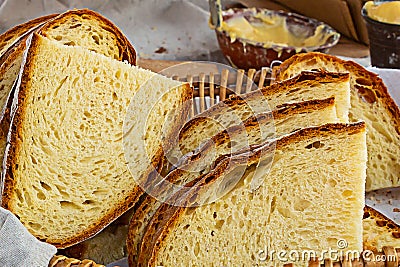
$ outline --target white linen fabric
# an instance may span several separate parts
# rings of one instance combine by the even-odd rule
[[[57,250],[55,246],[40,241],[30,234],[20,222],[16,216],[6,209],[0,208],[0,266],[5,267],[23,267],[27,266],[36,267],[47,267],[51,258],[56,254]]]

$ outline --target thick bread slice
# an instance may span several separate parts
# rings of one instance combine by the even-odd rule
[[[382,246],[392,246],[396,248],[400,248],[400,226],[373,208],[366,205],[364,209],[363,228],[363,234],[364,250],[370,250],[374,252],[382,251]]]
[[[245,121],[243,127],[233,126],[215,136],[201,149],[191,157],[202,163],[210,163],[201,169],[193,161],[186,163],[182,170],[178,169],[165,178],[176,185],[182,185],[204,172],[218,156],[226,154],[242,149],[245,144],[253,145],[262,143],[268,138],[274,137],[275,135],[280,136],[305,127],[320,125],[331,122],[337,122],[336,111],[333,98],[322,100],[315,100],[298,103],[288,104],[283,105],[271,113],[260,114]],[[126,236],[124,238],[122,243],[114,243],[114,247],[101,250],[98,249],[90,251],[90,248],[100,244],[105,237],[112,235],[116,232],[115,228],[105,229],[105,230],[91,239],[77,245],[84,250],[79,250],[83,255],[75,254],[77,250],[73,250],[67,251],[67,255],[71,257],[82,258],[89,258],[101,263],[107,263],[103,259],[107,256],[112,257],[111,262],[123,257],[120,252],[124,251]],[[144,233],[144,229],[150,219],[161,203],[149,195],[144,195],[139,207],[134,208],[134,214],[131,220],[130,241],[133,245],[131,252],[133,256],[137,255],[136,248],[139,244]],[[209,151],[214,144],[216,145],[215,150]],[[234,142],[230,140],[234,140],[237,145],[228,147]],[[263,132],[262,139],[260,135],[260,127]],[[113,255],[119,256],[119,258],[112,258]],[[163,198],[159,194],[158,199]],[[120,226],[122,230],[126,228]]]
[[[183,195],[180,191],[169,200],[176,205],[162,204],[150,221],[142,241],[137,266],[174,266],[180,264],[184,266],[253,266],[258,265],[268,266],[272,262],[264,258],[268,251],[299,251],[312,250],[317,253],[330,248],[337,248],[337,240],[346,240],[348,246],[345,250],[362,250],[362,222],[364,202],[364,190],[367,158],[365,124],[361,122],[354,124],[330,124],[319,127],[303,129],[270,143],[265,144],[247,152],[222,159],[213,171],[199,178],[199,182],[188,188],[183,188]],[[249,190],[253,173],[262,174],[263,182],[257,190]],[[272,167],[269,172],[261,172],[254,165],[266,166],[271,159],[271,152],[274,152]],[[213,196],[221,197],[211,203],[204,205]],[[245,168],[246,172],[242,175],[236,176]],[[130,266],[136,266],[130,257]],[[128,238],[128,253],[131,246]],[[274,262],[282,265],[287,262]],[[297,266],[302,261],[296,261]],[[259,252],[263,250],[265,254]]]
[[[199,151],[190,156],[180,165],[168,175],[165,179],[174,185],[181,186],[191,182],[202,174],[209,172],[214,161],[221,156],[236,152],[246,147],[246,144],[252,146],[261,144],[267,140],[287,134],[299,129],[314,126],[337,122],[336,112],[334,104],[334,98],[323,100],[314,100],[290,104],[286,104],[270,113],[261,114],[255,117],[251,117],[243,123],[243,127],[233,126],[217,134],[200,147]],[[131,262],[136,262],[141,241],[147,225],[156,211],[162,203],[163,200],[175,192],[166,189],[168,185],[165,185],[164,190],[157,192],[157,199],[149,195],[146,195],[140,205],[135,211],[130,222],[129,237]],[[231,139],[235,140],[235,145],[232,145]],[[263,131],[262,138],[259,130]],[[274,123],[274,127],[270,126]]]
[[[295,55],[281,64],[281,65],[276,71],[276,76],[278,81],[290,78],[305,70],[318,69],[324,69],[329,71],[346,72],[350,73],[351,93],[351,98],[350,121],[356,121],[361,119],[366,122],[368,130],[367,137],[367,143],[369,159],[368,161],[366,191],[370,191],[383,188],[400,186],[400,148],[398,145],[400,142],[400,112],[398,107],[389,94],[386,87],[381,79],[375,74],[367,70],[353,61],[345,61],[333,56],[319,53],[308,53]]]
[[[162,137],[169,141],[170,135],[177,134],[180,125],[187,116],[187,109],[177,110],[180,105],[192,97],[192,91],[189,86],[142,69],[106,57],[79,47],[65,46],[34,33],[28,50],[13,105],[15,111],[10,129],[9,138],[5,160],[6,167],[3,171],[4,187],[2,206],[8,209],[18,216],[27,229],[36,237],[61,248],[81,241],[95,234],[133,205],[142,192],[136,182],[137,179],[145,179],[150,165],[158,161],[162,150]],[[137,110],[145,112],[154,104],[154,108],[142,116],[131,117],[126,121],[127,111]],[[125,158],[125,151],[136,154],[137,165],[130,164]],[[123,131],[124,121],[128,126],[134,125],[138,131],[131,134]],[[128,110],[131,100],[133,106]],[[124,150],[126,143],[130,146]]]
[[[56,17],[52,16],[43,17],[46,21],[32,29],[38,31],[41,35],[46,36],[63,44],[70,45],[77,45],[115,59],[127,61],[134,66],[136,62],[136,52],[128,40],[117,27],[108,20],[99,14],[83,8],[83,10],[74,10],[66,12]],[[0,157],[0,162],[2,162],[10,120],[10,108],[14,94],[11,89],[20,70],[22,59],[26,46],[26,40],[28,36],[21,36],[21,38],[15,41],[8,49],[0,59],[0,108],[2,111],[0,119]],[[35,20],[31,23],[27,22],[26,25],[32,25]]]
[[[0,35],[0,56],[1,56],[7,51],[9,47],[13,45],[15,41],[42,24],[55,17],[59,15],[60,14],[51,14],[45,16],[39,17],[34,19],[15,26]]]
[[[184,155],[196,149],[203,141],[207,140],[221,131],[233,125],[237,125],[248,118],[259,113],[267,112],[282,104],[290,102],[298,102],[315,99],[325,99],[331,97],[335,97],[335,103],[337,116],[341,122],[348,122],[348,111],[350,106],[349,77],[347,74],[321,72],[323,73],[303,72],[289,80],[260,89],[247,94],[237,96],[233,96],[221,102],[195,117],[184,125],[179,136],[179,147],[171,151],[168,156],[171,163],[175,163]]]

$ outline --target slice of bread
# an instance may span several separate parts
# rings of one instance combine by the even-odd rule
[[[259,113],[267,112],[282,104],[290,102],[298,102],[315,99],[325,99],[330,97],[334,97],[337,116],[340,122],[348,122],[348,112],[350,105],[350,99],[349,78],[348,74],[329,73],[325,72],[319,73],[307,72],[303,72],[289,80],[260,89],[247,94],[232,96],[230,98],[220,102],[204,112],[196,116],[184,125],[179,135],[178,146],[168,154],[169,161],[174,164],[184,155],[196,149],[203,141],[207,140],[221,131],[233,125],[237,125],[252,116]]]
[[[65,45],[80,46],[115,59],[121,61],[127,61],[132,65],[136,65],[136,52],[132,45],[127,38],[116,25],[106,18],[98,13],[87,9],[82,9],[78,10],[73,10],[65,12],[42,26],[39,31],[39,34],[48,38],[62,43]]]
[[[39,26],[45,23],[49,20],[59,15],[60,14],[51,14],[45,16],[39,17],[23,23],[15,26],[0,35],[0,56],[2,56],[8,49],[11,46],[20,38]]]
[[[175,205],[162,204],[150,221],[142,241],[137,264],[132,261],[131,253],[132,245],[129,237],[127,242],[130,266],[252,266],[259,265],[268,266],[272,263],[288,263],[275,261],[277,257],[265,258],[272,250],[276,252],[294,250],[301,254],[304,250],[313,250],[319,257],[324,249],[338,249],[338,242],[344,239],[347,245],[344,250],[362,250],[362,223],[364,200],[367,153],[366,144],[365,124],[361,122],[354,124],[330,124],[319,127],[302,129],[294,133],[246,152],[222,159],[214,170],[200,177],[168,200]],[[251,179],[263,178],[261,186],[255,190],[250,190]],[[269,165],[273,156],[273,162],[269,171],[261,167]],[[211,196],[214,201],[208,203]]]
[[[323,100],[316,100],[284,105],[278,109],[274,110],[270,113],[261,114],[255,117],[251,117],[243,123],[243,127],[233,126],[221,132],[214,136],[207,142],[195,153],[191,155],[165,178],[169,182],[177,186],[176,190],[181,186],[192,181],[202,174],[209,172],[214,161],[221,156],[239,151],[248,145],[251,146],[258,145],[276,136],[281,136],[302,128],[337,122],[336,111],[334,104],[334,98]],[[167,183],[157,195],[157,199],[147,194],[142,201],[140,206],[136,208],[130,223],[129,238],[131,245],[130,253],[132,258],[136,261],[139,247],[141,241],[146,227],[153,215],[161,204],[164,199],[174,192],[167,189]],[[260,130],[264,133],[260,136]],[[231,145],[234,141],[235,145]]]
[[[364,250],[370,250],[374,252],[378,252],[382,251],[383,246],[391,246],[396,248],[400,248],[400,226],[373,208],[369,206],[365,206],[364,210],[363,227],[363,238]]]
[[[102,229],[134,204],[142,192],[136,181],[145,178],[151,165],[158,162],[162,148],[163,137],[167,142],[171,135],[176,135],[180,125],[186,118],[188,109],[178,110],[179,106],[192,97],[192,91],[188,84],[183,84],[146,70],[112,59],[77,46],[65,46],[34,33],[26,55],[13,104],[13,113],[5,159],[5,167],[3,171],[4,189],[2,196],[2,206],[14,213],[31,233],[38,238],[61,248],[69,246],[88,238]],[[130,116],[137,110],[141,115]],[[130,162],[134,154],[136,162]]]
[[[33,30],[38,32],[42,35],[66,45],[77,45],[115,59],[128,62],[134,66],[136,62],[136,52],[128,40],[116,26],[106,18],[95,12],[85,9],[68,11],[54,18],[54,15],[35,19],[12,29],[8,32],[22,35],[11,45],[0,59],[0,108],[2,111],[0,118],[0,160],[2,163],[6,141],[6,136],[8,132],[10,121],[10,108],[14,95],[12,87],[20,70],[23,54],[26,48],[27,33]],[[20,28],[27,30],[19,32]],[[28,27],[33,27],[30,31]]]
[[[400,142],[400,112],[398,107],[389,94],[386,87],[381,79],[375,74],[367,70],[353,61],[345,61],[333,56],[319,53],[308,53],[296,55],[285,61],[275,70],[277,80],[280,81],[292,77],[305,70],[320,69],[331,71],[350,73],[351,93],[351,98],[350,121],[356,121],[361,119],[366,122],[368,130],[367,137],[367,143],[369,159],[368,161],[366,191],[370,191],[383,188],[400,186],[400,148],[398,145]]]

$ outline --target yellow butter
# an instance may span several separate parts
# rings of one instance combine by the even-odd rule
[[[261,13],[257,13],[250,21],[242,16],[235,16],[227,20],[223,21],[220,30],[227,32],[233,42],[239,37],[242,41],[244,40],[248,43],[261,43],[265,46],[277,45],[303,48],[319,46],[325,44],[328,39],[333,34],[323,34],[324,25],[319,25],[312,36],[306,36],[306,33],[301,29],[302,25],[296,32],[296,35],[288,30],[286,21],[286,17],[275,15],[268,15]]]
[[[365,8],[369,17],[375,20],[386,23],[395,24],[399,24],[400,26],[400,1],[397,1],[385,2],[378,5],[375,5],[373,1],[370,1],[365,4]]]

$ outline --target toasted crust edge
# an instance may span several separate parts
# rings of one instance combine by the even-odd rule
[[[400,240],[400,225],[395,222],[378,211],[372,207],[367,205],[364,208],[364,219],[366,218],[370,218],[374,219],[377,225],[377,226],[385,228],[388,232],[392,234],[392,237]]]
[[[269,151],[275,147],[278,149],[282,149],[289,144],[302,141],[315,136],[327,137],[329,133],[333,133],[337,134],[346,132],[350,135],[365,132],[365,122],[359,122],[351,124],[343,124],[339,123],[333,124],[328,124],[321,126],[302,129],[290,135],[285,136],[273,142],[268,142],[262,145],[254,147],[251,151],[237,154],[220,160],[216,168],[211,172],[201,178],[197,183],[190,183],[185,187],[192,187],[189,191],[185,190],[183,194],[177,192],[169,203],[180,203],[184,205],[178,206],[174,206],[163,203],[154,215],[147,228],[141,244],[138,261],[139,266],[150,266],[154,265],[156,255],[168,233],[172,231],[173,227],[178,221],[180,216],[185,212],[186,208],[181,206],[186,206],[193,201],[192,197],[197,195],[199,191],[203,186],[208,185],[214,182],[226,171],[226,167],[239,164],[245,164],[257,162],[264,153]],[[234,164],[229,161],[234,161]]]
[[[63,23],[66,18],[71,15],[81,17],[85,15],[90,16],[94,19],[98,21],[105,26],[104,29],[109,31],[113,33],[116,37],[117,46],[119,47],[120,61],[128,61],[132,65],[136,65],[136,52],[134,48],[127,38],[117,26],[112,22],[108,19],[98,13],[88,9],[81,9],[77,10],[71,10],[61,14],[59,16],[45,24],[39,31],[40,35],[47,36],[46,31],[52,27],[57,26]]]
[[[368,79],[372,82],[373,88],[378,99],[381,99],[381,101],[386,110],[388,110],[392,118],[390,122],[395,128],[399,136],[400,134],[400,110],[399,108],[390,95],[386,86],[381,78],[376,74],[372,72],[365,69],[365,68],[351,60],[346,61],[334,56],[318,52],[310,52],[308,53],[297,54],[286,60],[278,67],[275,68],[275,73],[276,81],[280,82],[283,81],[283,76],[285,71],[293,64],[299,61],[309,60],[317,57],[321,59],[326,62],[336,62],[342,65],[348,72],[359,76],[356,78],[364,78]],[[357,90],[357,88],[353,88]]]
[[[330,106],[334,106],[334,97],[321,100],[313,100],[296,103],[284,104],[278,107],[270,113],[266,113],[251,117],[244,122],[244,127],[247,129],[258,127],[258,123],[262,123],[262,121],[267,121],[273,119],[283,118],[287,116],[291,116],[293,114],[298,114],[313,110],[320,110]],[[136,260],[132,254],[132,251],[137,251],[133,243],[129,242],[133,236],[138,234],[134,232],[133,233],[134,223],[139,222],[143,223],[142,218],[152,210],[157,209],[161,204],[158,200],[151,196],[146,194],[140,206],[137,207],[131,219],[130,226],[128,231],[127,246],[128,251],[131,251],[129,254],[129,261],[132,267],[136,264]],[[165,179],[174,184],[178,181],[181,175],[181,170],[177,169],[169,173],[169,174]],[[211,138],[213,139],[224,138],[228,131],[223,131]],[[207,151],[209,142],[207,142],[201,150],[195,154],[206,153],[203,151]],[[234,131],[242,131],[243,127],[237,127],[233,126],[234,130],[228,132],[232,133]],[[194,155],[190,157],[197,157]]]
[[[30,20],[15,26],[11,28],[2,34],[0,36],[0,55],[3,55],[4,51],[6,51],[16,40],[24,35],[34,28],[43,23],[59,15],[60,14],[50,14],[48,15],[47,15]],[[17,39],[12,37],[17,36]],[[12,40],[11,42],[9,41]]]
[[[329,83],[342,82],[348,81],[350,77],[348,73],[324,72],[315,72],[305,71],[290,79],[282,81],[249,93],[241,95],[232,95],[228,98],[211,107],[202,113],[198,114],[185,124],[179,134],[179,142],[191,133],[199,124],[224,112],[228,108],[236,109],[241,106],[247,105],[246,102],[247,100],[259,97],[261,92],[265,97],[279,92],[284,92],[289,91],[295,87],[300,87],[308,83],[313,82]]]

